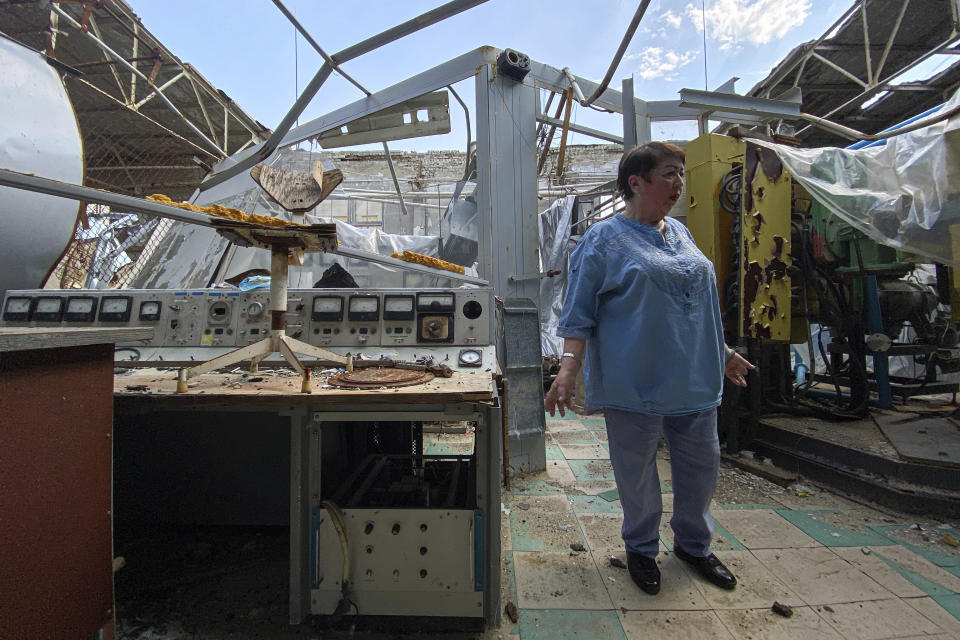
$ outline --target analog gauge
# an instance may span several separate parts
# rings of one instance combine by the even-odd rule
[[[37,321],[46,322],[59,322],[62,318],[63,313],[64,299],[60,297],[45,296],[38,298],[34,310],[33,319]]]
[[[108,296],[101,299],[99,320],[106,322],[124,322],[129,321],[131,312],[132,300],[130,296]]]
[[[72,322],[89,322],[94,320],[96,309],[96,299],[91,296],[73,296],[68,299],[65,314],[64,313],[65,320]]]
[[[351,296],[349,301],[348,318],[351,321],[374,321],[379,319],[379,296]]]
[[[262,314],[264,310],[264,306],[261,302],[255,301],[249,304],[247,308],[247,313],[249,317],[256,317]]]
[[[405,295],[386,295],[384,298],[384,311],[383,316],[385,320],[413,320],[414,316],[414,297]]]
[[[3,315],[3,319],[9,321],[25,321],[29,319],[32,298],[20,296],[12,296],[7,298],[4,308]]]
[[[420,293],[417,299],[417,306],[418,310],[425,311],[453,310],[455,302],[454,293],[436,294]]]
[[[315,321],[328,322],[340,322],[343,318],[343,298],[336,296],[314,296],[311,319]]]
[[[482,366],[482,352],[478,349],[469,349],[462,349],[459,354],[458,361],[461,366],[468,367],[478,367]]]
[[[158,301],[145,301],[141,303],[139,313],[139,319],[142,321],[155,321],[160,319],[161,303]]]

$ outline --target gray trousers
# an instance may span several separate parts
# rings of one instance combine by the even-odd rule
[[[673,513],[670,523],[674,533],[674,542],[692,555],[701,557],[709,555],[714,526],[709,507],[716,485],[719,467],[720,453],[717,431],[717,410],[711,409],[700,413],[676,416],[664,416],[608,409],[604,412],[612,465],[624,514],[622,536],[628,550],[653,558],[659,552],[659,527],[663,508],[656,456],[659,437],[662,432],[669,448],[674,502]]]

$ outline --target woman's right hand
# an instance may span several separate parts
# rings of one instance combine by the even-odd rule
[[[561,367],[561,368],[545,397],[545,408],[552,418],[555,414],[555,410],[559,410],[561,417],[565,416],[565,409],[574,410],[573,400],[575,392],[576,372],[576,368],[572,367]]]

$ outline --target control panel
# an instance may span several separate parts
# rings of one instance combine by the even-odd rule
[[[156,328],[153,340],[139,345],[159,347],[240,347],[263,339],[270,333],[270,297],[267,289],[247,292],[216,289],[190,290],[130,290],[34,290],[8,291],[3,302],[0,326],[119,326]],[[286,335],[314,345],[335,347],[489,346],[493,295],[490,288],[462,289],[290,289],[287,294]]]

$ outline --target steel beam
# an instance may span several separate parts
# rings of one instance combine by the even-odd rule
[[[623,145],[625,139],[621,136],[573,123],[569,123],[567,127],[569,130],[603,140]],[[536,121],[559,127],[563,127],[563,121],[549,116],[545,114],[540,114],[536,117]]]
[[[216,228],[210,215],[173,207],[130,196],[112,193],[4,169],[0,169],[0,186],[6,186],[75,200],[89,204],[101,204],[121,212],[133,212],[156,216],[207,227]]]
[[[785,119],[790,119],[794,120],[800,118],[801,108],[801,103],[797,101],[776,100],[736,95],[736,94],[689,89],[681,89],[679,106],[692,108],[706,112],[722,112],[754,116],[762,118]]]
[[[255,148],[252,153],[235,164],[220,169],[201,183],[199,190],[203,191],[217,185],[267,159],[284,141],[291,128],[334,69],[341,64],[445,19],[483,3],[488,0],[452,0],[452,1],[334,54],[321,67],[266,142]]]

